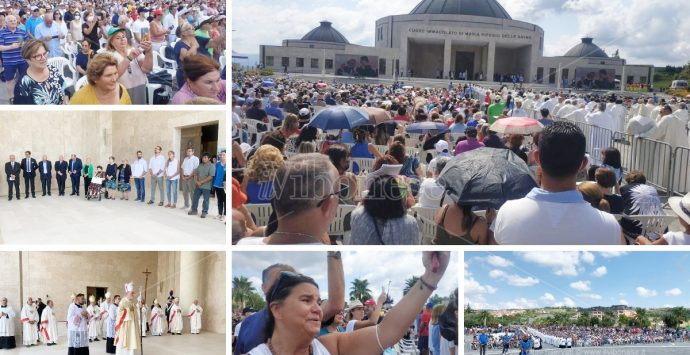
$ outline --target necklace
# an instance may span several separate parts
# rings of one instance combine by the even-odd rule
[[[267,347],[268,347],[271,354],[276,355],[280,355],[276,353],[272,345],[272,340],[270,337],[267,341]],[[311,344],[310,343],[308,353],[309,355],[313,355],[313,349]]]
[[[305,237],[318,241],[321,245],[322,242],[321,239],[316,237],[312,235],[295,232],[281,232],[277,231],[272,234],[274,235],[278,234],[283,235],[292,235],[296,236]]]

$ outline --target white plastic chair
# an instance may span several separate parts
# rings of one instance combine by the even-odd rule
[[[422,238],[421,240],[421,244],[427,245],[431,244],[435,236],[437,225],[435,222],[435,217],[440,207],[435,207],[431,208],[427,207],[412,207],[411,211],[414,211],[415,215]]]
[[[153,60],[153,72],[158,72],[164,70],[166,71],[175,79],[177,71],[177,62],[166,58],[158,52],[153,52],[154,57]]]
[[[359,168],[359,172],[361,172],[365,170],[368,172],[372,172],[375,159],[365,158],[351,158],[350,165],[350,171],[353,171],[353,168],[355,163],[357,164]]]
[[[344,235],[349,232],[345,230],[344,220],[345,222],[345,216],[353,211],[357,207],[353,205],[339,205],[335,216],[329,226],[329,230],[328,235]]]
[[[88,83],[87,76],[83,76],[78,80],[77,81],[75,85],[75,92],[79,91],[80,89]]]
[[[270,204],[245,204],[245,206],[250,213],[255,219],[255,224],[258,226],[265,226],[268,224],[269,218],[272,212],[272,208]]]
[[[48,65],[54,66],[63,77],[65,81],[65,87],[73,87],[77,80],[76,78],[78,73],[74,67],[70,63],[69,59],[62,57],[54,57],[48,59]],[[69,70],[71,75],[67,76],[65,69]]]
[[[385,155],[388,150],[389,149],[387,145],[375,145],[375,147],[380,153]]]
[[[251,119],[246,119],[242,121],[245,125],[246,125],[248,134],[251,136],[252,135],[256,135],[257,137],[257,142],[260,142],[262,137],[267,131],[263,132],[259,132],[258,128],[258,124],[264,124],[264,123],[257,120]]]
[[[418,153],[418,149],[413,147],[406,146],[405,152],[406,150],[406,155],[414,157],[415,155],[416,157]]]

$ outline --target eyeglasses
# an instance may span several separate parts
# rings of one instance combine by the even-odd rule
[[[291,279],[299,278],[303,276],[303,275],[288,271],[282,271],[270,291],[269,296],[266,300],[270,303],[274,298],[280,289],[281,284],[286,280]]]
[[[37,61],[43,59],[47,59],[49,54],[47,53],[49,52],[43,52],[45,53],[35,55],[30,58]]]
[[[340,189],[334,192],[329,194],[320,201],[317,203],[316,207],[319,208],[332,196],[341,196],[346,193],[349,187],[348,185],[341,185]]]

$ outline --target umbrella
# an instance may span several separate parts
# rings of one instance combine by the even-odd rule
[[[270,80],[266,80],[262,81],[262,86],[265,87],[271,87],[275,85],[275,82]]]
[[[444,132],[449,130],[446,124],[434,122],[426,121],[424,122],[416,123],[409,125],[406,129],[406,133],[424,134],[430,131],[442,131]]]
[[[503,134],[513,134],[528,135],[534,133],[541,132],[544,126],[539,121],[535,119],[524,117],[511,117],[509,118],[498,119],[490,128],[492,131]]]
[[[383,109],[371,107],[367,107],[362,109],[368,113],[369,123],[373,125],[377,125],[391,121],[392,119],[389,113]]]
[[[687,97],[686,98],[690,99],[690,94],[689,94],[685,96]]]
[[[438,184],[442,186],[454,201],[474,206],[483,207],[499,208],[508,200],[523,198],[535,187],[539,187],[525,162],[511,151],[506,149],[484,148],[479,148],[454,157],[449,161],[437,180]]]
[[[318,82],[316,85],[317,88],[320,89],[324,89],[328,87],[328,84],[327,84],[323,82]]]
[[[406,85],[401,88],[403,89],[407,89],[405,90],[409,89],[412,89],[413,87],[414,86]]]
[[[316,114],[310,121],[308,125],[314,127],[324,130],[351,129],[363,125],[369,125],[369,114],[362,109],[349,106],[330,106]]]

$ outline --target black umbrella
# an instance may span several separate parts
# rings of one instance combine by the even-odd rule
[[[508,149],[481,148],[463,153],[451,159],[441,173],[437,181],[454,201],[478,207],[489,207],[499,209],[507,200],[518,199],[523,197],[538,185],[524,161]]]

